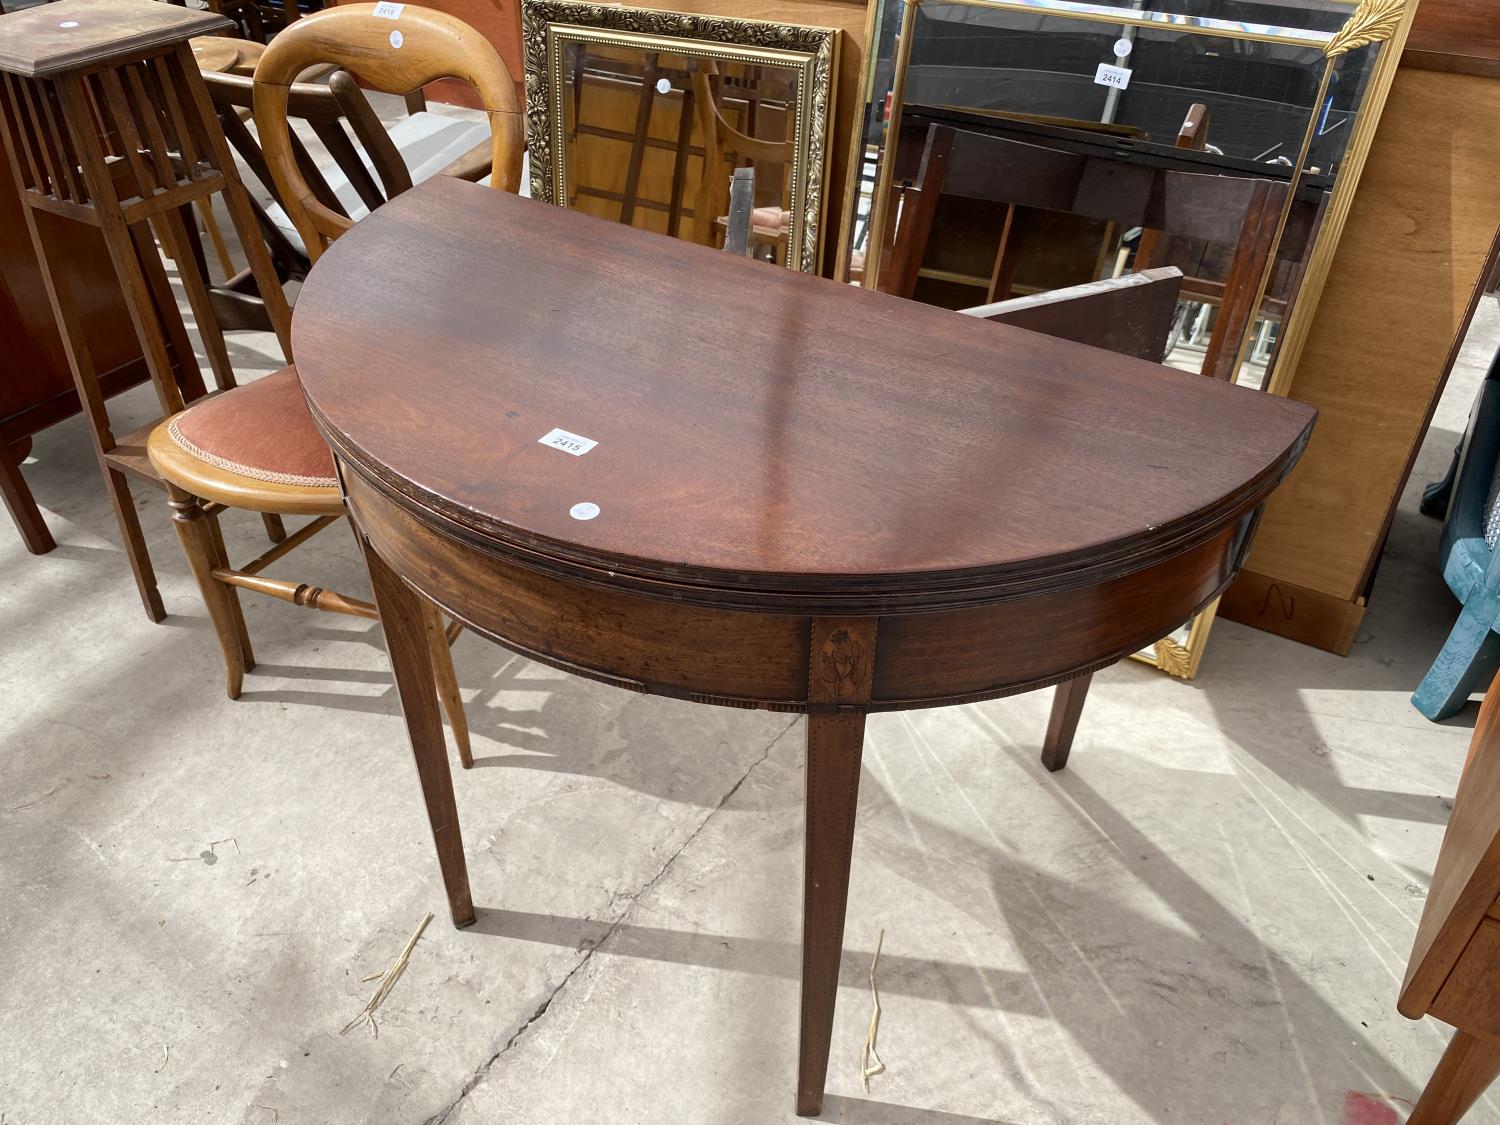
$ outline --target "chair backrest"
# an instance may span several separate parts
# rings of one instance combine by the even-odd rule
[[[287,89],[285,116],[305,123],[333,158],[342,174],[370,211],[413,185],[399,150],[353,77],[347,71],[335,70],[326,82],[293,82]],[[254,86],[252,78],[220,72],[206,72],[202,75],[228,139],[246,165],[290,216],[291,210],[283,199],[259,144],[240,118],[239,110],[253,108]],[[294,130],[288,133],[288,141],[301,176],[319,203],[348,219],[349,214]]]
[[[790,165],[796,149],[791,141],[772,141],[749,136],[735,127],[724,117],[719,104],[723,96],[723,88],[717,65],[711,60],[694,60],[692,64],[692,81],[695,111],[702,136],[704,155],[703,173],[695,200],[695,229],[701,242],[712,246],[716,240],[714,220],[727,208],[730,174],[725,165],[726,158]]]
[[[300,167],[288,120],[289,102],[297,75],[313,64],[331,63],[385,92],[405,95],[441,78],[453,78],[474,87],[488,116],[493,138],[491,187],[512,192],[519,190],[524,131],[513,80],[496,51],[477,31],[454,17],[411,4],[345,4],[300,19],[278,35],[256,67],[253,98],[255,119],[265,159],[281,200],[303,240],[312,261],[353,222],[319,198]],[[394,12],[395,19],[375,12]]]
[[[1175,267],[1163,267],[963,310],[962,314],[994,321],[1160,363],[1166,358],[1183,274]]]

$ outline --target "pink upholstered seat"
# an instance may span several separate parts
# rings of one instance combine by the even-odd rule
[[[332,456],[313,422],[293,367],[286,367],[272,374],[203,401],[170,418],[167,434],[180,449],[216,467],[256,480],[279,484],[324,488],[337,487]]]
[[[751,216],[752,226],[760,230],[783,232],[790,228],[791,212],[777,207],[759,207],[752,209]]]

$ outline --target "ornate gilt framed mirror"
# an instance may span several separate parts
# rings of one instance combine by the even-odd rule
[[[1287,393],[1416,6],[1412,0],[875,0],[862,127],[862,176],[851,187],[851,222],[841,243],[835,276],[872,288],[952,308],[976,306],[1152,267],[1175,266],[1184,274],[1182,298],[1165,358],[1168,365],[1276,393]],[[1195,674],[1213,618],[1213,605],[1139,656],[1179,677]]]
[[[837,32],[830,29],[558,0],[523,0],[522,14],[531,195],[540,200],[715,247],[723,245],[731,176],[736,168],[751,167],[755,172],[751,240],[754,255],[807,273],[819,271],[824,240],[825,182]]]

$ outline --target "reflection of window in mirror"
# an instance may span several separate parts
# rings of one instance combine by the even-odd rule
[[[1238,159],[1261,161],[1296,157],[1310,113],[1321,119],[1310,162],[1325,169],[1334,165],[1350,132],[1348,125],[1372,63],[1372,51],[1344,57],[1322,105],[1314,106],[1324,61],[1318,45],[1254,41],[1201,34],[1176,28],[1145,28],[928,0],[918,7],[905,93],[905,104],[955,107],[1076,122],[1081,127],[1112,127],[1145,143],[1173,145],[1190,105],[1206,104],[1213,120],[1212,149]],[[1344,5],[1200,2],[1150,5],[1150,9],[1280,26],[1287,20],[1291,30],[1334,30],[1349,11]],[[1129,69],[1128,87],[1120,91],[1098,83],[1101,62]]]
[[[866,136],[868,143],[849,258],[851,279],[934,304],[958,308],[1151,266],[1176,265],[1187,279],[1169,363],[1253,386],[1263,385],[1310,246],[1380,48],[1340,56],[1325,81],[1324,45],[1354,11],[1352,0],[1147,0],[1136,8],[1121,3],[1118,23],[1090,4],[1091,19],[1068,13],[1065,0],[962,2],[958,0],[885,1],[881,7]],[[1166,179],[1186,173],[1184,188],[1207,176],[1271,181],[1280,195],[1245,210],[1241,227],[1212,239],[1182,231],[1139,229],[1144,216],[1121,219],[1097,202],[1070,213],[1071,200],[1043,204],[1035,192],[941,197],[911,229],[929,230],[920,248],[894,240],[910,204],[921,211],[923,187],[911,178],[928,165],[905,159],[881,217],[873,206],[880,154],[888,139],[889,97],[905,42],[901,119],[937,120],[957,129],[978,129],[1050,151],[1088,153],[1091,160],[1156,167]],[[1250,312],[1263,272],[1252,256],[1236,267],[1247,236],[1270,246],[1282,228],[1285,187],[1306,138],[1308,162],[1268,269],[1264,298]],[[864,270],[872,222],[881,224],[894,257],[881,256],[877,276]],[[903,151],[924,141],[903,129]]]

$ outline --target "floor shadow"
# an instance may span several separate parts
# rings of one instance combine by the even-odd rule
[[[1142,1108],[1172,1105],[1166,1120],[1204,1122],[1259,1120],[1246,1092],[1285,1098],[1287,1120],[1330,1120],[1337,1112],[1318,1100],[1330,1089],[1375,1091],[1384,1096],[1412,1096],[1408,1081],[1363,1030],[1329,1005],[1320,989],[1075,774],[1054,774],[1049,783],[1066,789],[1058,804],[1072,813],[1081,829],[1130,860],[1130,875],[1182,920],[1180,928],[1129,908],[1106,886],[1059,878],[1016,855],[912,811],[894,812],[880,836],[879,862],[968,912],[976,901],[995,904],[1028,971],[1017,975],[1034,997],[1019,1007],[1040,1007],[1120,1090]],[[1294,1057],[1279,1091],[1267,1078],[1269,1061],[1248,1044],[1278,1043]],[[965,875],[939,887],[932,877],[931,856],[964,857]],[[1011,1046],[975,1021],[975,1034],[991,1033],[994,1052],[1008,1055]],[[1017,998],[1002,986],[993,1005],[1009,1013]],[[1294,1115],[1297,1099],[1306,1098],[1305,1116]],[[1088,933],[1072,929],[1077,919],[1088,919]],[[1024,1069],[1013,1059],[1006,1064],[1022,1076]]]
[[[852,1098],[829,1094],[825,1099],[823,1112],[810,1120],[822,1122],[836,1122],[842,1125],[958,1125],[1028,1125],[1014,1119],[981,1117],[899,1105],[866,1098]]]
[[[699,706],[620,692],[601,710],[597,688],[588,680],[539,665],[494,643],[465,643],[461,637],[453,656],[472,742],[475,769],[507,768],[602,778],[636,791],[704,807],[716,806],[722,794],[717,776],[700,768],[703,754],[731,750],[727,740],[702,724],[683,720],[682,712]],[[388,670],[261,663],[246,677],[239,703],[303,706],[401,718],[400,702]],[[313,629],[319,639],[384,647],[377,625],[362,629]],[[271,678],[331,686],[330,690],[264,685]],[[380,686],[378,691],[339,691],[339,684]],[[404,743],[404,732],[396,729],[391,737]],[[785,715],[783,728],[796,720]],[[732,722],[739,712],[725,711]]]
[[[477,922],[466,931],[581,950],[597,947],[608,938],[608,954],[793,980],[800,979],[800,944],[720,933],[693,932],[555,915],[477,907]],[[882,991],[987,1010],[995,1003],[992,990],[984,981],[1010,988],[1023,984],[1025,975],[1009,970],[881,953]],[[868,987],[868,967],[874,950],[845,949],[840,969],[840,985],[853,988]],[[1045,1010],[1036,1005],[1029,1009],[1007,1009],[1034,1016],[1045,1016]]]

